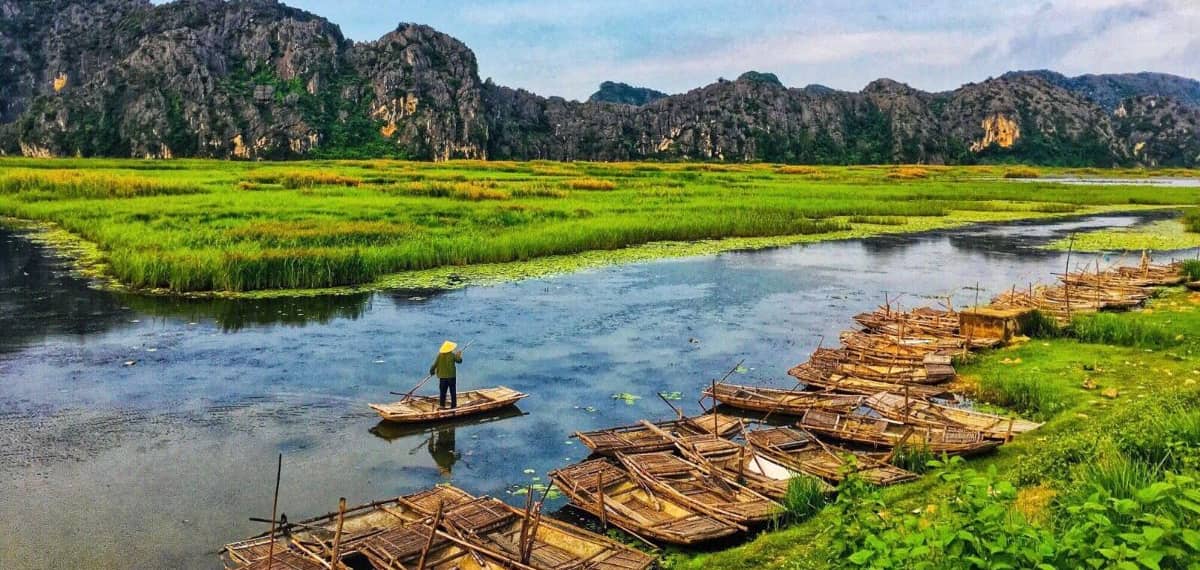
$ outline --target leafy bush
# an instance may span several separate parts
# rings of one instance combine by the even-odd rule
[[[1016,488],[1010,483],[999,479],[994,468],[984,473],[962,468],[962,458],[954,458],[947,462],[934,463],[943,469],[938,478],[954,487],[947,498],[916,511],[895,508],[886,504],[878,491],[852,477],[843,485],[834,506],[830,548],[832,559],[846,561],[848,566],[868,568],[1022,568],[1044,567],[1053,560],[1055,552],[1053,538],[1049,532],[1031,525],[1011,507],[1017,496]]]
[[[1035,568],[1049,570],[1057,568],[1193,568],[1200,554],[1200,487],[1194,478],[1170,473],[1120,496],[1103,486],[1113,481],[1098,478],[1091,494],[1066,506],[1065,515],[1053,528],[1031,524],[1014,506],[1018,492],[1012,484],[998,477],[994,466],[984,473],[965,468],[960,457],[943,463],[939,478],[950,486],[949,492],[920,510],[886,504],[879,491],[853,478],[847,480],[832,508],[829,555],[851,567],[951,569],[970,568]]]

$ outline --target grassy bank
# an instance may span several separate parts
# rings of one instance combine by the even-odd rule
[[[1136,313],[1103,315],[1080,321],[1073,336],[1035,339],[1020,346],[983,354],[961,369],[968,390],[990,405],[1002,404],[1026,416],[1047,422],[1042,428],[1019,437],[993,455],[963,463],[935,464],[932,472],[917,482],[881,490],[854,484],[846,485],[835,504],[824,507],[806,522],[762,535],[746,545],[717,553],[668,556],[669,568],[829,568],[834,567],[1009,568],[1188,568],[1200,555],[1200,409],[1200,296],[1177,288]]]
[[[415,163],[395,161],[264,163],[200,161],[36,160],[0,159],[0,215],[48,223],[95,247],[102,270],[130,288],[178,291],[312,289],[370,284],[417,272],[527,261],[594,251],[615,251],[643,244],[731,239],[747,241],[705,247],[710,250],[947,227],[978,220],[1003,220],[1131,207],[1200,204],[1200,188],[1162,190],[1143,186],[1082,187],[1007,178],[1008,167],[781,167],[762,165],[506,162]],[[1020,178],[1091,175],[1087,171],[1023,168]],[[1146,177],[1145,171],[1103,171],[1104,176]]]
[[[1069,248],[1083,252],[1139,252],[1144,250],[1159,251],[1170,251],[1200,247],[1200,219],[1189,222],[1188,217],[1197,215],[1195,211],[1189,209],[1182,220],[1165,220],[1128,228],[1120,228],[1090,231],[1075,234],[1074,239],[1068,238],[1060,239],[1047,245],[1046,249],[1065,251]]]

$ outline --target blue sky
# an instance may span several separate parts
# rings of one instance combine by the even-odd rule
[[[283,0],[333,20],[350,39],[372,41],[404,21],[428,24],[463,41],[476,53],[482,77],[543,94],[585,99],[602,80],[618,80],[676,93],[706,84],[720,77],[732,78],[749,69],[774,72],[789,87],[817,83],[857,91],[874,78],[889,77],[923,89],[940,91],[1015,69],[1050,68],[1070,74],[1150,70],[1200,77],[1200,0],[969,0],[895,1],[585,0]]]

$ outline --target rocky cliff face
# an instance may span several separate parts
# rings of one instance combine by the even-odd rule
[[[1187,105],[1200,107],[1200,81],[1162,73],[1092,74],[1070,77],[1048,70],[1010,72],[1006,77],[1026,75],[1039,77],[1050,83],[1087,98],[1109,111],[1114,111],[1126,98],[1152,95],[1168,97]]]
[[[325,156],[388,156],[440,160],[455,158],[586,160],[674,159],[830,163],[1024,161],[1055,164],[1150,164],[1193,165],[1197,163],[1197,115],[1189,80],[1151,74],[1070,78],[1048,72],[1019,72],[935,95],[884,78],[855,93],[821,87],[787,88],[771,73],[751,72],[673,96],[607,82],[589,102],[566,101],[480,81],[473,52],[460,42],[425,26],[404,24],[375,42],[351,43],[327,20],[270,0],[180,0],[155,7],[147,0],[0,0],[0,153],[42,156],[212,157],[250,159]]]

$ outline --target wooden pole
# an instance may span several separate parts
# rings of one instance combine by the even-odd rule
[[[603,530],[607,531],[608,524],[604,496],[603,470],[602,469],[597,472],[597,490],[600,520],[602,525]]]
[[[273,499],[273,503],[271,519],[270,536],[266,570],[272,569],[275,540],[275,534],[277,511],[278,499],[281,476],[282,458],[282,453],[279,453],[277,463],[277,474]]]
[[[1065,299],[1067,320],[1070,321],[1071,314],[1070,297],[1070,286],[1069,281],[1064,280],[1064,295]],[[1074,233],[1071,233],[1069,240],[1069,246],[1066,258],[1066,263],[1065,274],[1069,275],[1070,269],[1070,260],[1073,250]]]
[[[424,570],[428,554],[432,547],[435,538],[437,534],[437,530],[441,523],[444,512],[444,501],[439,500],[438,505],[428,539],[427,540],[421,551],[418,563],[417,570]]]
[[[338,514],[331,556],[330,565],[331,570],[336,570],[341,566],[340,559],[340,554],[341,542],[346,506],[346,500],[344,496],[339,499]]]

